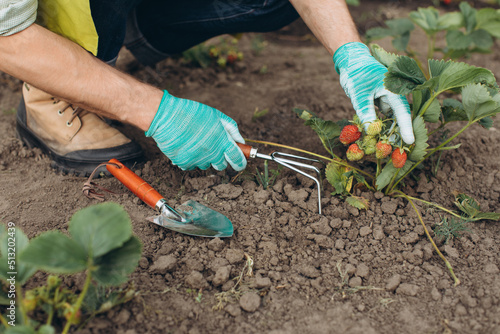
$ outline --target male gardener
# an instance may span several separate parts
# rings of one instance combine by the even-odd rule
[[[25,143],[39,147],[51,157],[57,167],[65,172],[88,173],[99,163],[115,157],[125,163],[130,163],[142,156],[140,147],[114,128],[109,126],[101,117],[115,119],[137,126],[154,139],[161,150],[176,165],[185,170],[196,168],[223,170],[229,163],[236,171],[246,168],[246,160],[235,143],[244,141],[234,120],[217,110],[201,103],[172,96],[167,92],[143,83],[111,67],[124,44],[140,62],[150,65],[210,38],[225,33],[274,31],[294,21],[299,15],[331,55],[342,86],[351,100],[358,116],[366,124],[375,119],[374,100],[378,98],[383,109],[392,109],[400,129],[403,141],[410,145],[414,140],[409,107],[405,98],[386,91],[383,86],[385,67],[375,60],[360,39],[344,0],[132,0],[15,0],[0,0],[0,70],[24,81],[23,96],[17,115],[17,131]]]

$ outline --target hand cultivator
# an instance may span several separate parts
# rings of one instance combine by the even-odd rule
[[[247,159],[252,158],[258,158],[266,160],[273,161],[298,173],[313,180],[316,184],[318,189],[318,213],[321,214],[321,173],[320,169],[311,163],[324,163],[319,160],[275,151],[269,155],[258,153],[258,149],[249,145],[237,143]],[[299,168],[311,170],[315,172],[316,176],[312,175]],[[297,160],[308,161],[309,163],[301,162]]]

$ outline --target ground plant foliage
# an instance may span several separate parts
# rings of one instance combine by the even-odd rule
[[[115,125],[140,142],[149,161],[133,170],[162,193],[173,207],[191,198],[226,215],[234,224],[235,234],[227,239],[196,238],[175,233],[148,223],[145,218],[155,213],[111,177],[100,178],[96,182],[123,194],[107,196],[107,200],[122,205],[130,218],[132,232],[143,244],[138,266],[117,288],[123,293],[113,299],[123,301],[98,313],[80,326],[79,333],[305,333],[498,333],[500,329],[500,245],[498,222],[486,219],[465,222],[423,202],[414,202],[441,252],[448,259],[461,283],[456,287],[445,265],[430,243],[414,209],[407,200],[352,184],[350,194],[367,200],[367,209],[355,208],[325,179],[323,183],[323,215],[317,215],[317,190],[313,181],[269,162],[266,183],[264,161],[250,160],[246,173],[205,171],[183,172],[176,168],[138,130],[125,125]],[[140,79],[169,90],[175,95],[200,101],[222,110],[237,121],[244,138],[283,144],[323,155],[326,149],[314,131],[306,126],[292,109],[309,110],[325,121],[337,122],[354,118],[352,105],[340,86],[330,57],[299,20],[280,32],[257,36],[266,46],[255,50],[255,34],[245,34],[238,40],[238,50],[245,56],[230,66],[221,67],[217,64],[203,68],[179,58],[166,60],[153,68],[143,68],[123,49],[116,66]],[[47,159],[38,150],[25,148],[15,136],[15,110],[21,95],[19,81],[0,73],[0,222],[6,226],[10,221],[31,240],[44,232],[58,230],[71,237],[71,218],[75,213],[96,203],[81,194],[84,178],[54,174]],[[448,144],[460,148],[438,152],[397,185],[408,196],[436,203],[449,210],[467,210],[469,217],[483,218],[482,213],[500,212],[500,134],[497,115],[491,127],[474,124]],[[361,34],[374,27],[383,27],[386,20],[407,17],[419,7],[436,6],[442,15],[447,11],[460,11],[460,1],[443,7],[433,1],[362,1],[352,10]],[[496,78],[500,77],[500,46],[494,38],[490,54],[473,53],[457,62],[486,69]],[[85,274],[60,275],[60,287],[78,294],[85,288]],[[425,32],[414,28],[408,42],[425,58],[428,42]],[[24,285],[24,292],[48,284],[49,274],[38,270]],[[398,53],[390,36],[376,41],[380,48],[392,53]],[[286,149],[248,142],[265,154],[277,150],[298,154]],[[483,83],[472,82],[464,86],[477,91],[474,96],[484,96],[483,88],[492,96]],[[106,292],[94,289],[88,292],[97,308]],[[463,104],[464,96],[444,91],[438,100],[455,99]],[[428,147],[437,147],[443,143],[443,136],[429,136]],[[460,130],[466,122],[450,122],[450,135]],[[437,33],[436,47],[445,48],[445,33]],[[345,156],[345,147],[339,146],[332,149],[336,155]],[[439,127],[439,121],[428,126],[430,132]],[[477,0],[476,6],[493,6]]]

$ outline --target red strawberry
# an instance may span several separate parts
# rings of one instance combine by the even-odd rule
[[[229,64],[233,64],[237,59],[238,61],[238,56],[236,52],[234,51],[229,51],[227,57],[227,63]]]
[[[382,121],[378,120],[375,120],[369,124],[367,129],[366,132],[368,135],[373,136],[377,135],[381,132],[382,128]]]
[[[397,148],[393,151],[391,158],[392,156],[392,162],[395,168],[401,168],[404,166],[407,159],[407,153],[403,149]]]
[[[340,136],[340,142],[346,145],[350,144],[354,142],[360,138],[362,134],[359,130],[358,126],[354,125],[346,125],[342,130]]]
[[[376,145],[376,158],[379,159],[385,158],[390,154],[392,150],[392,146],[390,144],[383,142],[378,142]]]
[[[351,144],[348,149],[347,152],[347,159],[351,161],[357,161],[362,159],[364,155],[363,149],[362,151],[357,144]]]

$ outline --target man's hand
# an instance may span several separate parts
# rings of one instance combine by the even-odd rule
[[[204,170],[212,166],[217,170],[222,170],[226,168],[228,163],[237,171],[243,170],[246,166],[247,162],[242,152],[235,143],[245,143],[234,120],[217,110],[201,103],[185,99],[177,98],[164,91],[164,95],[157,112],[145,136],[151,137],[156,141],[161,151],[176,165],[184,170],[190,170],[197,167]]]
[[[356,42],[344,44],[336,51],[333,57],[336,71],[340,74],[340,82],[347,95],[351,100],[354,108],[358,116],[366,129],[370,122],[374,121],[377,117],[375,112],[374,103],[376,99],[379,99],[379,105],[383,112],[392,111],[400,128],[402,140],[407,144],[412,144],[414,141],[410,108],[406,99],[404,96],[397,95],[385,89],[383,82],[387,68],[371,56],[370,52],[367,46],[362,43]]]

